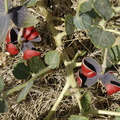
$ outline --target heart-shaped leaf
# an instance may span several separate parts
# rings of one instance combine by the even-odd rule
[[[25,6],[17,6],[19,7],[14,7],[9,10],[9,16],[17,27],[22,27],[26,28],[31,26],[35,26],[37,23],[38,22],[36,18],[29,12]]]
[[[91,40],[96,47],[101,48],[108,48],[112,46],[114,44],[115,40],[115,36],[110,33],[111,32],[106,31],[99,27],[91,27],[89,30],[88,36],[89,35],[91,39]]]
[[[4,5],[4,0],[0,0],[0,15],[4,13],[5,10]]]
[[[84,2],[80,5],[80,11],[83,13],[90,11],[91,11],[93,3],[93,0],[89,0]]]
[[[27,3],[26,0],[21,0],[26,2],[24,3],[26,7],[30,7],[36,4],[39,0],[27,0]]]
[[[65,29],[67,34],[70,35],[74,33],[75,27],[74,23],[73,22],[73,16],[72,15],[68,15],[65,20]]]
[[[31,58],[29,62],[29,65],[32,72],[36,73],[44,69],[45,68],[46,68],[45,64],[44,63],[40,57],[36,56],[32,58]]]
[[[108,57],[112,63],[113,64],[115,64],[120,61],[120,45],[117,45],[113,47],[108,49]]]
[[[95,0],[94,5],[95,8],[99,15],[103,17],[106,21],[110,19],[112,15],[112,10],[111,5],[109,1],[110,0]]]
[[[76,27],[77,28],[83,30],[85,29],[89,29],[91,26],[93,22],[92,23],[92,18],[87,14],[80,14],[82,15],[76,14],[74,17],[73,21]]]
[[[28,82],[25,88],[23,88],[19,95],[17,99],[17,102],[19,102],[25,99],[25,98],[29,92],[33,85],[33,81],[29,81],[31,82]]]
[[[56,50],[52,50],[54,51],[50,51],[46,53],[45,58],[45,63],[51,67],[53,69],[54,69],[59,66],[60,60],[60,53]]]
[[[18,79],[27,79],[30,75],[30,68],[29,67],[25,65],[25,61],[24,60],[19,62],[14,66],[14,68],[12,72],[14,76]]]
[[[82,108],[84,111],[85,112],[89,111],[90,109],[91,100],[92,98],[89,92],[85,92],[87,93],[84,93],[80,100],[81,100],[81,104]]]
[[[4,82],[2,77],[0,77],[0,91],[3,90],[4,86]]]
[[[6,34],[9,26],[10,20],[8,16],[6,15],[0,15],[0,41],[1,43],[4,39],[5,41]]]
[[[98,81],[99,75],[97,75],[91,78],[89,78],[85,76],[79,71],[78,71],[76,75],[77,79],[78,86],[83,87],[89,87],[93,85]]]
[[[3,100],[0,100],[0,113],[3,113],[8,111],[8,105],[7,101]]]
[[[83,116],[76,115],[72,115],[67,119],[70,120],[87,120],[89,119]]]

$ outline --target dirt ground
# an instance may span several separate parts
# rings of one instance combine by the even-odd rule
[[[43,76],[36,79],[32,88],[26,99],[19,103],[16,102],[17,97],[19,93],[19,91],[11,95],[7,98],[7,100],[9,104],[9,110],[8,112],[4,114],[0,114],[0,120],[42,120],[46,116],[58,97],[65,83],[65,77],[66,71],[64,65],[61,64],[59,68]],[[91,42],[87,36],[86,37],[85,31],[76,31],[73,35],[69,36],[65,36],[63,40],[64,45],[67,52],[71,59],[75,55],[76,51],[80,50],[84,50],[88,52],[83,56],[91,56],[96,59],[101,59],[101,49],[96,49]],[[104,87],[102,86],[100,82],[99,82],[90,88],[86,88],[91,93],[92,97],[92,101],[91,106],[92,107],[96,109],[108,110],[112,110],[115,111],[120,105],[120,92],[114,94],[110,96],[108,96],[106,92]],[[55,44],[50,32],[47,28],[47,24],[44,17],[43,16],[40,8],[36,5],[28,9],[36,16],[39,21],[39,22],[36,26],[36,27],[40,33],[42,38],[42,41],[38,46],[45,54],[47,51],[55,49]],[[49,12],[55,16],[64,18],[68,15],[70,14],[75,15],[75,10],[78,4],[79,0],[44,0],[46,4],[46,8]],[[4,90],[7,90],[12,88],[20,84],[25,82],[27,80],[21,80],[15,79],[12,73],[13,64],[17,63],[18,60],[21,59],[22,52],[19,53],[19,54],[13,57],[14,56],[7,56],[5,60],[5,65],[0,67],[0,73],[3,78],[5,82],[5,86]],[[74,96],[70,96],[68,97],[64,97],[64,98],[60,104],[57,111],[54,115],[52,120],[67,120],[70,115],[75,114],[79,114],[79,110],[78,105]],[[114,116],[102,115],[90,115],[90,119],[93,120],[114,120]],[[55,24],[60,31],[60,29],[64,29],[64,24],[60,22],[55,22]],[[21,5],[21,0],[11,0],[13,6],[20,5]],[[120,0],[111,0],[111,3],[115,6],[120,6]],[[4,42],[1,46],[1,55],[0,59],[2,60],[5,55],[2,55],[3,50],[4,46]],[[78,61],[81,61],[83,57],[79,57]],[[118,67],[117,70],[119,71]],[[76,68],[75,73],[77,70]]]

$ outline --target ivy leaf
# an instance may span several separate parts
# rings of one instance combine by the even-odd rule
[[[1,42],[5,39],[7,31],[9,26],[10,20],[8,16],[6,15],[0,15],[0,42]]]
[[[24,3],[26,7],[30,7],[35,5],[39,0],[27,0],[27,3],[26,0],[23,0],[26,2]]]
[[[7,101],[3,100],[0,100],[0,113],[3,113],[8,111],[8,105]]]
[[[2,77],[0,77],[0,92],[4,87],[4,82]]]
[[[42,70],[46,67],[44,63],[40,57],[36,56],[34,57],[32,57],[29,62],[29,65],[32,72],[36,73]]]
[[[19,7],[14,7],[9,10],[9,16],[17,27],[22,27],[27,28],[25,27],[35,26],[37,23],[38,22],[36,18],[29,12],[25,6],[17,6]]]
[[[82,15],[77,14],[74,16],[74,20],[73,21],[75,25],[78,29],[84,30],[85,29],[89,29],[91,26],[93,22],[92,23],[92,18],[87,14],[80,14]]]
[[[120,120],[120,116],[115,116],[115,120]],[[120,112],[120,107],[115,111]]]
[[[80,11],[83,13],[90,11],[91,11],[93,2],[93,0],[89,0],[84,2],[80,5]]]
[[[67,119],[70,120],[87,120],[89,119],[83,116],[76,115],[72,115]]]
[[[120,61],[120,45],[117,45],[113,47],[108,49],[108,57],[113,64],[115,64]]]
[[[60,60],[60,53],[56,50],[52,50],[54,51],[50,51],[46,53],[45,58],[45,63],[51,67],[51,69],[54,69],[59,66]]]
[[[28,82],[25,88],[23,88],[19,95],[17,99],[17,102],[19,102],[23,100],[24,98],[25,100],[25,98],[29,92],[33,85],[33,81],[29,81],[31,82]]]
[[[101,16],[107,21],[111,18],[112,14],[112,10],[111,5],[109,1],[110,0],[95,0],[94,5],[95,8],[99,15]]]
[[[73,16],[72,15],[68,15],[65,20],[65,29],[67,34],[70,35],[74,33],[75,27],[74,23],[73,22]]]
[[[84,93],[81,99],[82,110],[83,108],[84,112],[86,112],[91,109],[90,108],[91,99],[92,99],[90,94],[91,93],[87,92],[85,93]]]
[[[110,47],[114,44],[115,40],[114,34],[113,36],[110,32],[109,32],[102,29],[103,28],[95,27],[91,27],[89,30],[88,35],[90,36],[91,40],[96,47],[99,48],[106,48]]]
[[[14,76],[18,79],[27,79],[30,75],[30,68],[27,66],[26,66],[24,62],[26,61],[23,61],[25,60],[21,61],[14,66],[14,70],[12,72]]]

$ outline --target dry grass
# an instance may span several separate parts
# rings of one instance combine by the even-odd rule
[[[34,86],[32,88],[30,92],[27,96],[27,98],[18,104],[16,103],[16,99],[19,92],[17,92],[7,98],[10,108],[8,112],[0,115],[0,120],[37,120],[35,119],[43,120],[43,119],[48,113],[48,112],[55,102],[59,95],[65,83],[65,69],[63,65],[60,65],[60,68],[55,70],[50,73],[45,75],[45,76],[39,78],[34,82]],[[84,50],[88,53],[84,56],[91,56],[95,58],[97,60],[101,60],[100,58],[100,54],[101,50],[100,49],[96,49],[90,41],[86,36],[84,31],[80,32],[76,32],[71,36],[66,36],[63,40],[66,51],[67,51],[70,58],[73,58],[74,54],[79,50]],[[107,96],[105,89],[99,82],[92,87],[86,90],[89,90],[93,97],[91,106],[96,109],[113,110],[115,110],[119,107],[120,103],[120,92],[117,93],[111,96]],[[40,23],[36,25],[36,26],[38,30],[39,30],[42,37],[42,41],[39,45],[40,49],[45,53],[51,49],[55,49],[55,45],[50,33],[47,28],[46,26],[46,22],[39,7],[35,6],[29,9],[38,19]],[[69,14],[75,14],[75,10],[79,0],[45,0],[46,2],[46,9],[48,9],[54,16],[65,17]],[[26,81],[24,80],[19,80],[15,79],[11,72],[12,70],[13,64],[18,62],[17,61],[22,58],[21,57],[22,53],[20,52],[17,56],[13,57],[11,56],[7,56],[6,61],[6,65],[0,68],[0,72],[2,77],[4,78],[5,84],[5,90],[7,90],[16,86]],[[77,114],[79,113],[79,109],[76,100],[73,95],[70,97],[65,97],[61,102],[55,115],[53,119],[56,120],[67,120],[68,117],[72,114]],[[113,117],[105,115],[90,115],[91,120],[113,120]],[[118,0],[111,0],[114,5],[116,6],[120,5],[120,1]],[[13,6],[20,5],[21,1],[20,0],[16,2],[16,1],[12,0]],[[60,27],[62,23],[56,22],[54,23]],[[77,60],[81,61],[82,57]],[[70,52],[68,51],[72,51],[72,53]]]

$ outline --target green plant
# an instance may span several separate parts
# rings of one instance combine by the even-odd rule
[[[6,45],[7,43],[6,49],[10,54],[15,55],[19,52],[15,45],[16,43],[21,45],[22,50],[23,49],[24,53],[23,58],[26,60],[21,60],[16,64],[14,65],[12,73],[18,79],[25,79],[30,78],[28,81],[16,87],[6,91],[2,91],[4,87],[4,83],[1,77],[0,81],[1,83],[0,89],[2,93],[0,97],[0,104],[2,104],[1,113],[6,112],[8,108],[8,103],[7,105],[6,99],[9,95],[17,91],[21,90],[20,94],[18,95],[17,102],[19,102],[24,99],[29,92],[33,85],[36,78],[54,69],[59,67],[60,63],[64,63],[66,70],[66,83],[60,95],[44,120],[50,120],[52,116],[55,112],[59,104],[69,88],[72,87],[78,89],[74,92],[80,111],[80,115],[74,115],[69,118],[69,120],[81,119],[86,120],[88,119],[88,114],[99,114],[116,115],[120,116],[120,112],[109,111],[101,110],[95,110],[90,107],[91,97],[89,93],[85,91],[84,93],[80,92],[83,88],[80,87],[84,86],[89,87],[96,83],[98,77],[102,79],[102,81],[105,85],[108,94],[110,95],[116,92],[120,91],[120,82],[115,76],[108,72],[106,72],[106,68],[108,68],[107,62],[107,58],[115,64],[117,64],[120,59],[117,57],[119,53],[119,45],[113,46],[116,42],[116,38],[112,33],[120,35],[120,33],[118,30],[112,29],[107,28],[107,24],[111,19],[115,15],[120,11],[119,9],[111,6],[109,0],[82,0],[79,4],[75,16],[70,15],[66,17],[65,21],[65,31],[59,32],[57,31],[53,22],[53,18],[55,19],[45,8],[44,2],[41,0],[41,7],[45,12],[46,22],[48,23],[48,27],[53,37],[56,46],[56,50],[53,50],[46,53],[44,57],[44,61],[40,58],[41,52],[36,50],[31,42],[40,42],[41,40],[40,36],[33,26],[37,23],[36,19],[27,11],[27,7],[34,5],[37,1],[30,0],[23,4],[23,6],[14,7],[9,9],[7,0],[0,0],[1,5],[0,8],[1,13],[0,22],[2,24],[0,28],[0,35],[2,36],[0,40],[4,40],[6,37]],[[62,48],[63,44],[62,39],[65,35],[71,35],[77,30],[85,30],[86,33],[91,40],[92,43],[98,48],[103,49],[104,53],[103,59],[103,63],[100,68],[100,66],[94,59],[90,58],[86,58],[81,62],[76,62],[77,57],[84,55],[78,51],[72,60],[69,57],[66,51]],[[78,79],[78,84],[75,77],[74,68],[81,67],[81,72],[79,71],[77,75]],[[8,32],[7,37],[5,36],[9,26],[10,20],[11,19],[14,26]],[[111,92],[109,88],[115,88],[115,91]],[[16,36],[14,40],[13,40],[12,36]]]

